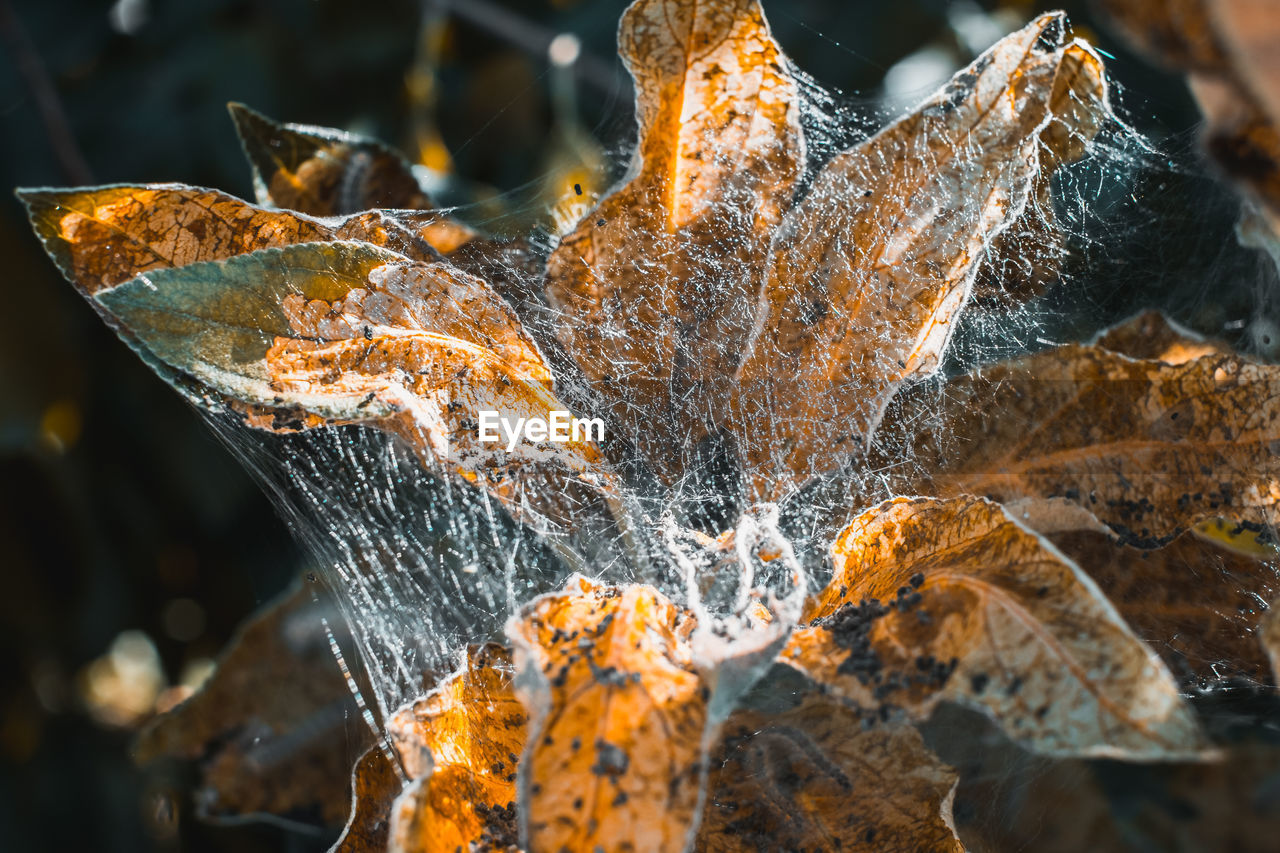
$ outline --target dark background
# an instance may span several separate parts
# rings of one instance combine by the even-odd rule
[[[305,558],[263,495],[192,411],[111,334],[44,256],[8,189],[17,186],[174,181],[211,186],[251,199],[252,183],[223,105],[237,99],[277,119],[356,129],[415,152],[415,128],[435,126],[455,159],[457,199],[483,202],[480,219],[509,208],[529,213],[530,183],[544,173],[552,123],[545,41],[559,31],[577,34],[585,47],[576,88],[580,119],[618,163],[631,129],[629,84],[613,53],[616,22],[625,3],[564,0],[510,3],[496,10],[464,0],[467,15],[449,17],[438,73],[438,101],[429,110],[410,84],[426,6],[404,0],[151,0],[127,34],[111,24],[112,2],[0,1],[0,416],[0,846],[7,850],[312,849],[319,843],[270,828],[182,826],[176,839],[147,804],[148,779],[128,758],[132,730],[100,723],[89,712],[81,688],[84,670],[124,629],[142,630],[157,645],[167,680],[176,683],[188,662],[215,656],[239,621],[306,567]],[[1151,203],[1186,233],[1146,234],[1134,225],[1132,287],[1112,269],[1112,285],[1092,297],[1102,316],[1123,313],[1154,294],[1204,330],[1254,320],[1258,273],[1229,266],[1232,204],[1194,168],[1194,109],[1179,78],[1159,73],[1129,52],[1082,3],[1066,3],[1074,24],[1109,53],[1128,119],[1188,165],[1160,177],[1171,189]],[[872,103],[884,73],[896,60],[929,43],[954,47],[943,0],[765,2],[776,34],[790,57],[821,82]],[[1062,4],[1008,3],[1021,19]],[[1179,271],[1164,281],[1144,259]]]

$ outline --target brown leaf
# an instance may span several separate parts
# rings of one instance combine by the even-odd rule
[[[1276,48],[1280,41],[1280,18],[1272,0],[1207,0],[1209,16],[1232,66],[1246,87],[1266,113],[1273,125],[1280,122],[1280,53]]]
[[[1160,361],[1172,365],[1180,365],[1206,355],[1225,355],[1231,352],[1225,344],[1205,337],[1172,321],[1159,311],[1142,312],[1099,333],[1093,340],[1093,345],[1136,359]]]
[[[377,141],[337,130],[292,124],[279,124],[239,103],[228,104],[245,152],[254,168],[255,185],[260,202],[317,216],[339,216],[377,208],[396,209],[429,209],[433,206],[404,158]]]
[[[669,479],[675,477],[693,444],[706,433],[703,424],[721,408],[752,323],[758,273],[773,232],[788,207],[803,164],[798,91],[787,61],[774,41],[757,0],[714,0],[693,4],[671,0],[640,0],[626,11],[619,32],[620,52],[636,83],[639,141],[633,179],[609,196],[568,235],[548,260],[547,297],[559,314],[558,336],[572,357],[614,406],[615,420]]]
[[[915,395],[880,436],[885,448],[912,448],[909,466],[892,457],[901,449],[879,451],[870,467],[885,467],[888,488],[899,494],[983,495],[1005,503],[1028,497],[1063,497],[1079,503],[1133,544],[1154,546],[1208,517],[1221,516],[1268,526],[1280,521],[1277,505],[1280,495],[1280,371],[1230,355],[1206,356],[1179,364],[1134,360],[1097,347],[1070,345],[978,370],[946,383],[941,400],[929,392]]]
[[[1051,542],[1089,574],[1137,636],[1159,653],[1175,675],[1193,687],[1239,676],[1262,685],[1271,681],[1267,660],[1258,640],[1259,625],[1266,603],[1280,595],[1280,578],[1274,553],[1270,563],[1220,546],[1190,530],[1155,550],[1143,550],[1113,542],[1110,536],[1094,531],[1062,531],[1049,536]]]
[[[696,820],[709,688],[695,670],[687,633],[693,627],[685,614],[649,586],[602,587],[577,577],[566,591],[535,599],[507,628],[516,646],[520,694],[531,715],[530,744],[519,781],[530,850],[681,851]]]
[[[950,806],[957,777],[926,748],[918,732],[910,726],[865,726],[857,713],[815,693],[795,707],[774,714],[743,710],[736,712],[725,722],[720,744],[713,757],[705,809],[695,848],[702,853],[743,853],[768,850],[841,851],[888,853],[925,850],[962,852],[950,824]]]
[[[1274,684],[1280,687],[1280,599],[1275,599],[1271,604],[1267,612],[1259,622],[1259,637],[1270,663]]]
[[[144,764],[166,757],[200,761],[204,794],[199,797],[202,812],[210,818],[232,818],[263,814],[330,826],[340,826],[349,814],[352,759],[372,743],[372,736],[354,711],[351,695],[331,651],[321,618],[325,611],[313,601],[312,586],[300,584],[244,624],[223,654],[213,675],[195,695],[149,725],[139,736],[134,758]]]
[[[388,733],[412,782],[391,810],[391,849],[415,853],[452,853],[456,850],[505,849],[518,845],[515,820],[517,766],[526,741],[526,712],[512,690],[512,670],[509,652],[495,645],[469,649],[466,666],[422,699],[397,713],[388,724]]]
[[[1132,853],[1137,850],[1164,851],[1231,851],[1235,853],[1268,853],[1273,850],[1280,827],[1280,797],[1275,786],[1280,768],[1280,750],[1262,741],[1233,747],[1218,762],[1131,764],[1074,760],[1047,761],[996,749],[984,750],[979,766],[964,766],[955,804],[956,815],[968,814],[968,821],[957,821],[961,837],[971,850],[1050,853]]]
[[[1057,162],[1076,156],[1106,114],[1106,89],[1100,59],[1080,41],[1064,45],[1065,18],[1047,14],[998,43],[914,112],[831,161],[816,178],[811,191],[783,222],[765,273],[763,317],[752,351],[740,369],[735,406],[755,495],[777,498],[861,450],[902,380],[935,371],[960,311],[969,298],[979,264],[998,236],[1022,214]]]
[[[1166,668],[1133,634],[1080,569],[1036,535],[1014,523],[999,506],[976,498],[945,500],[899,498],[863,514],[831,546],[835,573],[827,588],[808,605],[805,626],[794,633],[782,658],[864,710],[887,715],[895,706],[914,719],[925,719],[941,698],[983,709],[1012,737],[1044,754],[1103,755],[1147,760],[1193,754],[1201,745],[1197,726]]]
[[[390,833],[390,817],[393,804],[403,788],[403,778],[380,747],[373,747],[358,760],[352,773],[352,801],[350,815],[342,834],[332,848],[330,853],[384,853],[387,849]]]
[[[1206,0],[1098,0],[1099,4],[1132,41],[1151,58],[1179,67],[1215,71],[1224,67],[1225,57],[1210,23]]]
[[[72,190],[27,190],[20,193],[34,227],[47,250],[69,281],[90,296],[152,270],[223,259],[263,249],[317,241],[350,240],[368,242],[420,261],[439,261],[434,228],[444,223],[436,213],[368,211],[340,220],[319,221],[290,211],[261,209],[221,192],[176,184],[124,185]]]
[[[1275,41],[1280,32],[1273,5],[1266,0],[1104,0],[1104,6],[1131,39],[1157,60],[1187,72],[1193,93],[1207,119],[1203,143],[1218,164],[1239,184],[1265,204],[1264,218],[1274,235],[1280,232],[1280,68],[1275,61]]]

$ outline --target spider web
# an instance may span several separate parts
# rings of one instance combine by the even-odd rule
[[[465,646],[503,638],[503,625],[534,597],[561,589],[575,572],[610,583],[648,582],[695,613],[725,655],[746,630],[749,605],[758,600],[789,611],[827,580],[826,548],[839,523],[888,493],[875,486],[883,471],[859,469],[860,456],[777,505],[745,506],[741,472],[729,446],[712,436],[685,455],[683,476],[668,488],[651,475],[651,461],[623,441],[610,446],[612,460],[628,484],[623,520],[610,517],[588,501],[576,501],[572,526],[515,522],[494,498],[441,470],[426,470],[419,457],[389,435],[359,427],[323,429],[285,436],[253,432],[230,413],[208,415],[215,430],[270,491],[294,533],[313,554],[352,631],[382,721],[427,690],[434,679],[455,669]],[[1231,236],[1236,202],[1202,172],[1189,138],[1174,136],[1155,145],[1114,114],[1088,145],[1085,157],[1056,171],[1047,210],[1033,196],[1017,217],[1019,240],[988,251],[976,274],[988,296],[967,306],[940,370],[900,393],[945,395],[945,379],[977,366],[1088,336],[1145,306],[1158,307],[1204,332],[1227,334],[1249,351],[1272,356],[1275,274],[1268,260],[1238,248]],[[808,160],[798,197],[830,158],[868,137],[890,118],[863,98],[845,97],[797,71]],[[524,260],[499,261],[503,276],[533,297],[516,309],[549,353],[558,319]],[[598,410],[596,389],[565,363],[557,389],[571,407]],[[545,258],[572,223],[549,221],[527,252]],[[1010,296],[1022,281],[1043,276],[1045,292],[1030,301]],[[610,157],[620,177],[631,150],[620,145]],[[724,531],[735,530],[735,546],[726,551],[711,540]],[[910,447],[894,451],[895,466],[914,466]],[[741,674],[740,693],[763,671],[759,665]],[[758,554],[766,547],[785,552],[784,559],[763,561]],[[1192,263],[1167,263],[1172,247]],[[624,542],[620,525],[635,535]]]

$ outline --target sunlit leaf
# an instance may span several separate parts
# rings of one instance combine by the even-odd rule
[[[277,123],[239,103],[228,106],[253,170],[259,202],[318,216],[343,215],[376,208],[397,209],[428,209],[433,206],[405,158],[375,140],[327,128]]]
[[[1134,544],[1153,546],[1208,517],[1224,516],[1255,524],[1276,524],[1280,487],[1280,369],[1229,355],[1205,356],[1179,364],[1134,360],[1097,347],[1069,345],[982,369],[946,383],[940,400],[931,393],[916,394],[888,429],[905,434],[888,445],[914,448],[911,467],[884,458],[888,486],[898,493],[943,495],[980,494],[1005,503],[1025,497],[1062,497],[1077,502]]]
[[[30,219],[47,250],[69,280],[89,296],[154,269],[218,260],[263,249],[308,242],[340,240],[364,241],[421,261],[440,261],[440,253],[456,250],[460,242],[439,239],[447,221],[434,212],[368,210],[342,219],[319,220],[292,211],[263,209],[218,191],[175,184],[123,185],[73,190],[25,190],[18,193],[28,208]]]
[[[596,487],[608,485],[594,445],[583,433],[566,442],[518,442],[509,454],[505,444],[479,440],[479,411],[492,410],[508,416],[549,418],[552,410],[569,411],[552,393],[548,367],[506,303],[479,280],[444,264],[419,264],[365,243],[306,243],[174,269],[159,269],[96,294],[97,301],[132,334],[143,358],[199,380],[205,387],[248,407],[248,422],[261,428],[291,430],[324,424],[367,423],[403,437],[424,461],[485,484],[519,514],[520,477],[558,471]],[[543,509],[557,505],[563,489],[541,489]]]
[[[350,805],[350,771],[352,760],[371,744],[372,736],[355,715],[350,693],[332,653],[321,620],[327,610],[315,602],[311,585],[300,584],[245,623],[224,653],[213,675],[194,696],[156,720],[139,735],[134,758],[144,764],[166,757],[200,761],[204,792],[200,798],[202,814],[217,818],[236,818],[259,814],[338,827],[346,819]]]
[[[720,744],[712,758],[706,803],[695,849],[707,853],[752,853],[763,850],[891,852],[924,851],[963,851],[950,826],[950,805],[957,776],[926,748],[918,732],[908,725],[866,727],[858,714],[827,697],[812,695],[795,707],[776,713],[738,710],[724,724]]]
[[[695,670],[687,634],[694,627],[686,615],[649,586],[602,587],[578,578],[566,592],[536,598],[508,627],[515,645],[521,695],[530,713],[530,744],[521,773],[521,797],[531,850],[682,851],[697,814],[704,732],[710,688]]]
[[[750,356],[740,368],[736,404],[754,494],[767,498],[781,495],[863,449],[896,388],[905,378],[935,371],[985,253],[1026,207],[1057,161],[1075,156],[1099,126],[1107,108],[1101,62],[1083,42],[1064,43],[1065,19],[1048,14],[998,43],[917,110],[828,163],[782,225],[766,272],[761,324]]]
[[[382,853],[387,850],[390,833],[390,820],[392,805],[402,790],[403,782],[401,775],[380,747],[373,747],[358,760],[352,773],[352,796],[351,811],[346,825],[331,853]]]
[[[723,401],[753,321],[758,272],[774,230],[788,207],[803,164],[798,92],[789,64],[772,38],[757,0],[714,0],[694,4],[670,0],[640,0],[626,11],[619,32],[620,53],[635,81],[639,138],[633,177],[585,217],[549,258],[547,296],[560,313],[557,334],[577,363],[613,404],[616,420],[664,473],[678,474],[681,459]]]
[[[525,747],[527,717],[524,708],[511,689],[512,669],[508,651],[494,645],[470,649],[465,667],[412,706],[397,713],[388,724],[388,733],[412,782],[391,809],[391,849],[415,853],[453,853],[456,849],[470,850],[474,844],[499,850],[516,843],[515,823],[518,761]]]
[[[1147,759],[1193,754],[1201,745],[1196,723],[1164,665],[1134,635],[1083,572],[1037,535],[1014,523],[999,506],[972,497],[947,501],[903,498],[864,513],[839,536],[831,550],[835,574],[825,590],[808,605],[806,626],[795,631],[782,658],[863,709],[899,708],[912,718],[923,719],[943,697],[984,710],[1012,737],[1044,754],[1103,755]]]

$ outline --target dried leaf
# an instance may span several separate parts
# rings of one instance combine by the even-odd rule
[[[1207,120],[1203,143],[1218,164],[1236,181],[1265,204],[1264,218],[1273,233],[1280,233],[1280,67],[1276,67],[1274,43],[1278,30],[1272,4],[1265,0],[1104,0],[1104,5],[1131,40],[1159,61],[1187,71],[1191,88]]]
[[[1280,599],[1275,599],[1271,604],[1266,615],[1259,621],[1259,636],[1265,652],[1269,658],[1274,684],[1280,687]]]
[[[944,698],[987,711],[1009,735],[1041,753],[1064,755],[1101,755],[1149,760],[1191,755],[1202,745],[1195,721],[1164,665],[1138,640],[1079,568],[1034,534],[1014,523],[999,506],[976,498],[944,500],[902,498],[864,513],[842,533],[831,549],[836,573],[827,588],[808,605],[805,627],[795,631],[782,658],[861,708],[889,715],[886,709],[901,708],[910,718],[923,719]]]
[[[1144,311],[1103,331],[1092,340],[1093,345],[1136,359],[1160,361],[1172,365],[1180,365],[1204,356],[1229,354],[1230,350],[1225,344],[1207,338],[1174,322],[1158,311]]]
[[[204,792],[199,798],[203,815],[214,818],[233,818],[264,814],[309,823],[338,826],[346,819],[351,801],[351,759],[369,746],[373,739],[355,712],[348,687],[333,657],[321,619],[325,611],[314,601],[311,585],[300,585],[263,609],[236,634],[211,677],[195,695],[149,725],[138,737],[135,759],[146,764],[166,757],[200,761]]]
[[[1280,17],[1272,0],[1207,0],[1209,16],[1231,64],[1246,87],[1266,113],[1272,124],[1280,122],[1280,54],[1275,48],[1280,42]]]
[[[729,853],[770,850],[841,851],[888,853],[923,850],[962,853],[950,823],[950,806],[957,777],[926,748],[919,733],[912,726],[864,726],[858,714],[825,697],[814,694],[795,707],[773,715],[754,711],[736,711],[725,724],[720,745],[713,758],[706,806],[695,849],[701,853]]]
[[[1182,682],[1194,687],[1239,677],[1258,683],[1270,683],[1270,672],[1257,635],[1265,604],[1280,595],[1280,577],[1274,552],[1270,563],[1221,547],[1190,530],[1168,544],[1150,551],[1116,543],[1109,536],[1095,531],[1062,531],[1049,536],[1053,544],[1089,574],[1138,637],[1153,648]]]
[[[1094,134],[1107,109],[1101,62],[1081,41],[1064,45],[1065,18],[1045,15],[997,44],[913,113],[831,161],[816,178],[811,191],[783,222],[766,270],[762,324],[750,355],[740,369],[735,406],[755,495],[777,498],[861,450],[901,381],[935,371],[959,313],[969,297],[980,262],[997,237],[1019,218],[1055,163],[1071,156]]]
[[[913,466],[909,471],[888,456],[872,461],[871,468],[885,467],[888,487],[898,494],[983,495],[1005,503],[1026,497],[1064,497],[1082,505],[1131,543],[1151,547],[1208,517],[1223,516],[1254,524],[1273,525],[1279,520],[1280,473],[1280,369],[1229,355],[1206,356],[1177,365],[1132,359],[1095,347],[1069,345],[979,370],[946,383],[940,402],[933,394],[916,394],[881,437],[886,447],[914,447]]]
[[[324,424],[366,423],[403,436],[428,465],[439,464],[473,482],[480,480],[519,514],[522,478],[551,476],[608,488],[608,476],[591,441],[522,443],[507,454],[505,446],[478,440],[479,410],[495,410],[505,415],[549,419],[551,410],[568,411],[551,393],[549,369],[507,304],[481,281],[442,264],[420,264],[364,243],[305,243],[174,269],[159,269],[96,294],[97,302],[137,339],[131,342],[150,363],[194,377],[208,388],[248,406],[248,422],[257,427],[288,430]],[[535,492],[535,512],[553,510],[562,493],[549,487]]]
[[[788,63],[773,40],[757,0],[715,0],[693,4],[671,0],[639,0],[625,12],[619,31],[620,52],[635,81],[639,140],[633,179],[610,195],[567,236],[548,260],[547,297],[560,314],[557,334],[571,356],[614,406],[615,419],[667,477],[675,477],[706,422],[722,405],[752,323],[758,273],[773,232],[788,207],[803,164],[798,91]]]
[[[382,853],[387,850],[390,833],[390,817],[393,804],[403,788],[403,778],[380,747],[373,747],[358,760],[352,773],[352,800],[350,816],[341,836],[331,849],[331,853]]]
[[[1280,753],[1273,744],[1250,743],[1227,750],[1219,762],[1133,764],[1033,759],[998,750],[984,750],[979,764],[964,767],[955,805],[956,815],[968,814],[968,821],[957,821],[960,834],[970,849],[986,851],[1036,851],[1040,853],[1132,853],[1136,851],[1232,851],[1236,853],[1268,853],[1273,850],[1280,827],[1280,799],[1276,783],[1280,776]]]
[[[239,103],[228,105],[245,152],[253,166],[258,202],[317,216],[338,216],[377,208],[396,209],[430,209],[433,205],[403,157],[377,141],[337,130],[292,124],[279,124]]]
[[[366,211],[341,220],[318,220],[290,211],[261,209],[219,191],[175,184],[123,185],[71,190],[23,190],[19,194],[45,247],[68,280],[89,296],[151,270],[223,259],[264,249],[309,242],[343,240],[368,242],[416,260],[437,262],[448,243],[439,243],[435,229],[444,222],[439,214],[398,211]]]
[[[419,701],[397,713],[388,724],[388,733],[412,782],[391,809],[391,849],[408,853],[452,853],[456,850],[505,849],[518,843],[514,832],[517,766],[526,743],[526,711],[512,690],[512,668],[508,651],[493,645],[470,649],[466,666]]]
[[[544,596],[529,604],[507,629],[515,644],[520,694],[530,714],[530,747],[521,770],[521,799],[530,850],[682,851],[696,819],[709,689],[693,666],[693,654],[686,635],[693,625],[681,611],[649,586],[602,587],[577,577],[566,592]]]

